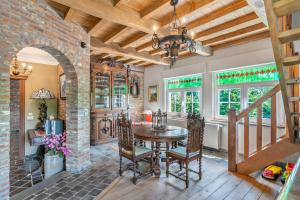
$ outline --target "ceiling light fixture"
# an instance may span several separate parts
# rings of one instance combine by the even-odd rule
[[[155,49],[161,49],[165,51],[166,52],[166,56],[170,59],[170,67],[172,67],[176,61],[178,57],[180,52],[188,50],[191,52],[196,52],[196,43],[193,39],[193,32],[192,34],[192,38],[188,36],[188,30],[186,26],[183,26],[177,16],[176,11],[176,4],[177,6],[179,0],[171,0],[169,5],[173,6],[173,14],[171,22],[169,25],[170,30],[171,34],[161,38],[159,38],[155,31],[156,27],[155,26],[154,33],[152,39],[152,47]],[[184,17],[181,22],[185,23],[186,19]]]
[[[32,66],[30,65],[25,64],[27,63],[22,63],[21,66],[18,64],[18,60],[16,54],[13,58],[12,62],[10,67],[11,75],[18,76],[27,76],[31,74],[32,72]]]

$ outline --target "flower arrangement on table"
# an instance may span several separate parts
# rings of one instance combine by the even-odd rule
[[[66,132],[62,133],[64,134],[58,135],[54,134],[45,136],[44,141],[44,143],[49,149],[48,153],[52,156],[57,155],[60,157],[66,156],[64,157],[66,157],[70,155],[71,153],[70,149],[66,146]]]

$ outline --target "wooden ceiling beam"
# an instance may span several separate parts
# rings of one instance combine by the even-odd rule
[[[114,7],[121,3],[122,0],[113,0],[113,5]]]
[[[169,65],[169,63],[165,61],[158,56],[152,56],[150,55],[146,52],[137,52],[135,49],[131,48],[124,49],[119,46],[115,44],[113,45],[109,45],[104,43],[100,40],[96,38],[92,37],[91,38],[91,49],[99,52],[103,52],[118,56],[122,56],[134,59],[141,60],[157,64],[164,65]]]
[[[161,11],[163,11],[163,10],[166,5],[170,5],[170,0],[158,0],[160,1],[156,1],[152,3],[152,4],[141,11],[141,17],[144,18],[150,18],[154,16],[156,12],[157,13]]]
[[[216,0],[200,0],[202,1],[192,2],[188,2],[182,5],[177,7],[176,10],[176,11],[178,18],[181,18],[186,16],[190,14],[191,14],[201,8],[207,6],[215,1]],[[173,13],[171,13],[167,15],[160,20],[162,26],[168,25],[172,20]]]
[[[249,5],[248,4],[245,0],[236,0],[236,1],[218,9],[211,12],[203,16],[192,21],[187,24],[187,28],[190,30],[194,29],[197,27],[212,21],[216,19],[224,16],[230,13],[240,9]]]
[[[195,34],[194,39],[196,40],[202,37],[206,36],[222,31],[233,27],[239,25],[253,20],[258,19],[258,16],[253,12],[248,14],[247,14],[240,17],[226,22],[222,24],[216,26]],[[143,44],[137,47],[137,51],[141,51],[152,46],[152,41],[150,41],[148,42]]]
[[[137,59],[128,59],[124,61],[121,62],[124,64],[130,64],[137,61],[135,60]]]
[[[100,29],[102,29],[100,28],[104,26],[103,25],[107,23],[107,21],[103,19],[99,19],[99,20],[88,32],[88,33],[90,36],[94,36],[95,33]]]
[[[136,65],[141,65],[146,63],[148,62],[142,61],[138,61],[131,64]]]
[[[164,53],[160,50],[162,49],[153,49],[155,50],[151,50],[150,53],[149,51],[150,55],[155,55]]]
[[[266,31],[261,33],[255,34],[241,38],[231,41],[220,44],[219,44],[212,46],[212,48],[214,51],[217,50],[230,47],[233,46],[238,45],[263,39],[271,37],[270,36],[269,31]]]
[[[130,30],[130,27],[125,27],[123,26],[115,32],[112,33],[105,39],[104,40],[105,43],[111,43],[115,41],[113,40],[115,40],[122,35]]]
[[[209,46],[214,43],[220,42],[234,37],[248,33],[260,30],[264,30],[266,29],[266,25],[265,27],[264,23],[260,23],[241,29],[225,34],[222,35],[214,38],[203,41],[202,42],[203,45],[205,46]]]
[[[131,37],[127,39],[119,45],[123,48],[131,47],[130,46],[130,45],[138,40],[143,38],[149,34],[142,32],[138,32],[140,33],[135,34]]]
[[[153,34],[153,27],[155,26],[159,29],[158,34],[163,35],[169,34],[166,29],[160,29],[161,25],[158,21],[151,19],[142,19],[139,12],[132,9],[128,8],[126,10],[118,8],[101,1],[89,0],[82,1],[66,0],[51,0],[53,1],[81,11],[102,19],[133,28],[146,33]]]
[[[76,11],[70,7],[70,9],[69,7],[64,16],[64,20],[68,21],[72,21],[73,16],[76,14]]]
[[[136,49],[138,52],[143,50],[149,47],[151,47],[152,43],[152,41],[150,41],[148,42],[143,44],[137,47],[136,48]]]
[[[205,30],[197,33],[195,34],[194,39],[198,39],[202,37],[210,35],[233,27],[250,21],[253,20],[257,19],[259,17],[253,12],[248,14],[247,14],[240,17],[226,22],[211,28]]]

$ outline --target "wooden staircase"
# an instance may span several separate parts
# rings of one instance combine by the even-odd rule
[[[233,110],[229,110],[228,139],[228,167],[230,171],[245,174],[249,174],[265,167],[270,164],[294,153],[300,151],[299,136],[300,129],[299,122],[300,115],[299,108],[300,97],[299,92],[299,87],[300,83],[299,72],[300,56],[295,53],[293,43],[295,41],[300,40],[300,28],[292,29],[292,14],[296,11],[300,11],[300,0],[264,0],[269,26],[270,33],[276,65],[279,76],[279,84],[249,107],[238,114]],[[262,105],[267,99],[271,99],[271,113],[270,136],[270,143],[264,146],[262,144]],[[286,118],[286,134],[278,138],[277,130],[276,107],[276,94],[281,90]],[[249,139],[249,113],[257,108],[256,137],[256,150],[253,151],[253,146],[250,154]],[[243,127],[243,142],[244,148],[242,157],[237,152],[239,139],[237,129],[242,125]]]

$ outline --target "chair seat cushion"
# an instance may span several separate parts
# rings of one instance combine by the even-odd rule
[[[171,155],[169,154],[177,156],[184,158],[186,158],[187,152],[187,151],[186,147],[178,147],[173,149],[172,149],[167,152],[168,155]],[[199,154],[199,152],[192,152],[194,153],[189,153],[189,156],[190,158],[195,156]]]
[[[150,149],[142,146],[135,146],[135,156],[139,156],[145,154],[153,152],[154,151]],[[122,149],[122,152],[128,155],[132,155],[132,151],[127,151],[129,150]]]

